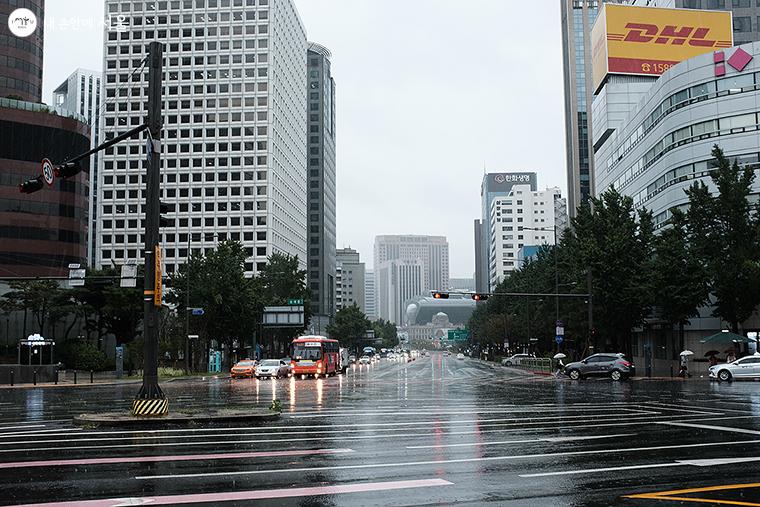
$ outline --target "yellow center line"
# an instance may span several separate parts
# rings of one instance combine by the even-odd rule
[[[668,496],[663,496],[656,494],[643,494],[641,495],[633,495],[625,496],[625,498],[648,499],[667,501],[680,501],[698,503],[718,504],[727,505],[747,506],[752,507],[760,507],[760,503],[744,502],[740,501],[726,500],[692,497]]]
[[[666,491],[651,493],[646,493],[630,495],[625,495],[624,498],[637,499],[648,499],[668,501],[682,501],[696,503],[704,503],[726,505],[733,505],[749,507],[760,507],[760,503],[731,500],[714,499],[694,497],[677,496],[685,494],[721,491],[740,489],[760,488],[760,483],[748,483],[746,484],[738,484],[724,485]]]

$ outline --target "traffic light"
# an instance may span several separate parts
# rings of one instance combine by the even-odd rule
[[[448,293],[440,292],[434,292],[433,294],[433,298],[436,299],[447,299],[449,298],[449,294]]]
[[[43,188],[44,185],[43,176],[39,176],[36,178],[30,179],[25,181],[19,185],[19,192],[29,194],[37,191]]]
[[[54,171],[55,177],[65,178],[72,177],[81,172],[82,168],[79,162],[67,162],[61,165],[55,167]]]
[[[163,214],[171,212],[170,207],[167,203],[159,202],[159,214],[160,212],[159,221],[159,227],[170,227],[174,223]]]
[[[483,301],[487,300],[489,296],[486,294],[482,294],[476,293],[471,295],[472,299],[476,301]]]

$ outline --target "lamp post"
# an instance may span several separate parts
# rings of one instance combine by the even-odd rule
[[[557,247],[558,243],[557,238],[557,228],[556,222],[552,228],[528,227],[520,227],[519,230],[525,230],[553,232],[554,253],[555,283],[555,302],[556,322],[559,322],[560,315],[559,312],[559,282],[558,259],[558,251]],[[559,349],[559,344],[557,344],[557,348]]]

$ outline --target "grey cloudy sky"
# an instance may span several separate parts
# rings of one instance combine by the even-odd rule
[[[559,3],[551,0],[516,1],[506,0],[295,0],[310,39],[327,47],[333,52],[332,67],[337,86],[338,247],[352,246],[370,266],[375,234],[430,234],[447,236],[450,246],[451,276],[472,276],[474,269],[473,220],[480,215],[480,186],[484,165],[488,171],[537,171],[539,187],[559,186],[565,195],[564,119]],[[53,89],[77,67],[101,69],[103,0],[46,0],[46,22],[54,21],[46,33],[43,100],[50,102]],[[92,20],[93,26],[66,27],[60,25],[63,19]]]

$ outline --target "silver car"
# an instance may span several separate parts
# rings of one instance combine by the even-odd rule
[[[284,361],[277,359],[268,359],[260,362],[255,371],[256,378],[267,377],[273,378],[287,377],[290,372],[290,367]]]
[[[760,352],[753,355],[744,357],[730,363],[714,365],[709,368],[709,378],[716,378],[720,381],[729,381],[733,379],[749,379],[760,378]]]

